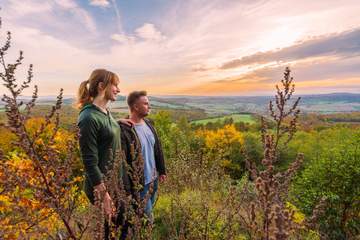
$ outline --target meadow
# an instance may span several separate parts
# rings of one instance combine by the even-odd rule
[[[239,122],[248,123],[250,124],[256,122],[251,114],[232,114],[230,115],[229,115],[218,117],[209,118],[197,120],[192,121],[191,123],[196,124],[201,124],[214,123],[218,121],[222,123],[227,119],[229,119],[231,118],[233,122]]]

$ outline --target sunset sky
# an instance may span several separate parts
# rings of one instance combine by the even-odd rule
[[[133,90],[145,89],[152,95],[266,95],[273,92],[275,82],[280,80],[285,66],[290,66],[297,85],[297,92],[302,94],[344,92],[360,93],[360,0],[305,0],[301,1],[289,0],[83,0],[79,1],[65,0],[0,0],[0,14],[2,18],[1,41],[5,39],[5,31],[10,30],[13,35],[12,49],[7,56],[9,60],[14,59],[18,50],[24,50],[25,66],[33,62],[35,75],[34,82],[39,85],[40,95],[55,95],[62,86],[65,95],[75,95],[80,82],[87,79],[91,71],[96,68],[106,68],[118,74],[121,79],[120,87],[123,94]],[[18,76],[22,78],[26,69],[24,65]],[[0,86],[0,93],[4,93],[4,87]]]

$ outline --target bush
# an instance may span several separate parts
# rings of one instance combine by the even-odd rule
[[[354,132],[350,129],[344,128],[339,128],[335,129],[329,129],[318,134],[322,140],[318,155],[313,155],[311,161],[297,178],[293,185],[291,194],[295,203],[305,214],[310,215],[320,198],[327,198],[328,206],[320,219],[320,228],[321,232],[328,235],[329,239],[350,239],[360,233],[360,218],[359,214],[360,206],[360,186],[359,182],[360,176],[360,132]]]

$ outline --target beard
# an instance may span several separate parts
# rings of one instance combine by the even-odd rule
[[[144,112],[138,115],[142,116],[140,117],[142,118],[147,117],[149,114],[149,112]]]
[[[137,114],[140,118],[144,118],[148,116],[150,112],[150,110],[144,111],[146,110],[142,111],[138,111]]]

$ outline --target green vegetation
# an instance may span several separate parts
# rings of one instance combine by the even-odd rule
[[[255,120],[252,114],[233,114],[229,115],[223,116],[218,117],[202,119],[193,121],[191,123],[197,124],[201,124],[203,125],[209,123],[214,123],[219,122],[224,123],[226,120],[231,118],[234,123],[238,122],[242,122],[251,124],[255,122]]]
[[[320,132],[309,134],[303,143],[307,149],[307,163],[304,170],[300,173],[294,182],[291,191],[292,198],[295,204],[304,213],[308,215],[312,212],[316,205],[322,198],[327,200],[328,206],[323,215],[319,220],[321,231],[326,232],[330,239],[351,239],[359,233],[360,227],[360,187],[359,183],[360,175],[360,130],[347,127],[334,127]]]
[[[290,165],[298,152],[304,152],[304,163],[290,187],[289,202],[296,211],[296,215],[300,222],[311,218],[315,210],[321,213],[318,220],[319,225],[317,229],[304,234],[300,239],[320,239],[320,234],[328,239],[352,239],[360,234],[360,190],[358,182],[360,178],[360,163],[359,146],[360,125],[354,124],[340,125],[332,124],[316,129],[307,129],[305,122],[310,119],[303,116],[304,122],[300,122],[300,128],[287,148],[281,149],[277,168],[284,169]],[[235,149],[245,149],[249,158],[261,167],[263,149],[261,143],[261,135],[258,129],[250,128],[245,131],[236,130],[225,123],[217,125],[217,129],[197,129],[183,121],[174,125],[165,111],[154,116],[157,126],[160,131],[172,176],[170,185],[166,185],[164,190],[166,194],[161,195],[156,207],[156,221],[159,226],[155,231],[158,235],[169,234],[169,212],[173,213],[172,217],[177,217],[178,225],[187,215],[183,211],[188,211],[194,214],[192,221],[202,221],[196,218],[198,209],[206,210],[205,206],[199,203],[199,195],[206,198],[211,207],[210,211],[214,211],[222,206],[216,197],[218,192],[225,191],[220,185],[215,176],[211,176],[211,169],[208,177],[206,171],[202,166],[200,172],[192,172],[192,170],[199,167],[197,163],[199,156],[207,157],[224,171],[221,180],[224,184],[231,184],[231,180],[243,181],[245,165],[243,153]],[[179,160],[178,155],[184,152],[195,154],[194,158]],[[202,177],[212,182],[201,188],[198,183]],[[171,208],[172,201],[178,201],[183,209],[175,209]],[[181,196],[174,196],[173,188],[180,189]],[[318,125],[325,124],[320,120],[322,115],[317,115]],[[325,206],[317,210],[322,199],[325,201]],[[245,235],[240,234],[238,238],[248,239]],[[238,136],[238,141],[229,142],[229,138],[235,140]],[[214,225],[219,226],[224,222],[220,221]],[[206,186],[210,189],[211,197],[206,189]],[[216,202],[210,204],[211,200]]]

